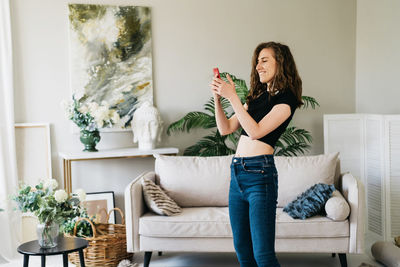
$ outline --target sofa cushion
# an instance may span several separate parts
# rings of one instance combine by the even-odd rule
[[[284,212],[282,208],[277,208],[277,212],[276,214],[277,218],[276,235],[277,238],[313,238],[336,237],[349,237],[349,220],[339,221],[333,221],[328,218],[324,216],[319,215],[308,218],[305,220],[298,219],[294,219]]]
[[[348,217],[350,213],[350,209],[349,205],[342,195],[338,190],[335,190],[332,194],[331,198],[326,202],[325,206],[325,210],[327,217],[333,220],[340,221],[340,220],[344,220]]]
[[[143,197],[148,208],[157,214],[170,216],[175,215],[181,213],[182,209],[177,205],[175,201],[168,196],[163,190],[150,179],[142,178],[141,182],[143,190]]]
[[[154,237],[169,237],[173,238],[186,237],[232,237],[232,235],[229,218],[229,212],[227,207],[193,207],[191,208],[183,208],[181,214],[172,217],[160,216],[150,212],[143,215],[139,220],[139,234],[143,236]],[[276,238],[312,238],[317,237],[321,238],[326,237],[349,237],[349,225],[348,220],[340,221],[334,221],[322,216],[316,216],[304,220],[294,219],[284,212],[282,208],[278,208],[276,218],[277,223],[276,230]]]
[[[155,164],[156,181],[170,197],[176,201],[179,206],[184,207],[195,207],[202,206],[217,207],[228,206],[228,200],[230,176],[230,165],[233,156],[209,157],[170,156],[155,155],[156,159]]]
[[[139,234],[142,235],[156,237],[232,237],[229,219],[229,211],[227,207],[193,207],[189,208],[183,208],[181,214],[172,217],[158,216],[153,213],[147,213],[142,216],[139,221]]]
[[[332,184],[334,183],[334,179],[338,154],[339,153],[333,153],[329,154],[325,154],[313,156],[287,157],[275,156],[275,163],[278,173],[278,207],[283,207],[295,199],[299,195],[307,189],[317,183]]]
[[[283,211],[288,213],[292,218],[299,219],[305,219],[319,214],[321,215],[325,215],[325,209],[324,209],[326,201],[331,197],[333,191],[335,191],[334,185],[330,185],[319,183],[312,186],[300,195],[294,200],[284,207]]]

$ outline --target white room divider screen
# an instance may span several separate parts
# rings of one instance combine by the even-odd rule
[[[354,175],[360,178],[365,186],[367,208],[366,211],[366,226],[367,232],[372,238],[388,240],[400,235],[400,115],[351,114],[334,114],[330,115],[324,115],[324,149],[325,153],[340,151],[341,168],[342,172],[350,171]]]

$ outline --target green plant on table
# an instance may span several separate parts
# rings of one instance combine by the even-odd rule
[[[115,108],[110,108],[109,104],[105,101],[102,101],[100,105],[96,102],[87,102],[87,95],[77,96],[74,94],[72,97],[72,101],[66,102],[65,100],[62,104],[65,108],[68,119],[72,120],[80,129],[80,140],[85,146],[83,151],[94,152],[99,151],[95,148],[101,137],[99,131],[100,128],[108,128],[113,126],[122,122],[118,113]]]
[[[17,194],[13,196],[13,200],[16,201],[19,210],[23,212],[32,212],[38,219],[40,224],[44,224],[43,233],[42,231],[43,238],[51,239],[49,232],[52,224],[54,223],[59,225],[63,223],[68,219],[78,217],[85,213],[85,209],[81,207],[80,203],[85,199],[86,193],[81,189],[76,190],[75,194],[68,194],[65,190],[61,189],[57,190],[58,184],[55,179],[49,179],[34,186],[26,185],[20,187]]]
[[[188,113],[182,118],[170,124],[167,130],[167,134],[170,135],[174,132],[189,132],[194,129],[202,128],[211,130],[210,134],[206,135],[195,144],[186,148],[183,155],[190,156],[218,156],[234,154],[241,132],[241,128],[229,135],[221,136],[216,128],[214,101],[212,96],[209,101],[204,106],[205,112],[199,111],[193,111]],[[275,156],[295,156],[304,153],[310,149],[312,141],[312,137],[309,131],[294,126],[290,123],[286,130],[282,135],[276,144],[275,151]],[[249,91],[244,80],[240,79],[233,75],[229,74],[234,82],[237,94],[241,100],[242,104],[244,104]],[[319,104],[313,97],[307,96],[301,96],[304,103],[302,107],[304,109],[310,107],[314,110]],[[233,111],[228,100],[221,97],[220,101],[225,114],[228,118],[233,115]],[[220,74],[221,78],[227,82],[226,72]]]

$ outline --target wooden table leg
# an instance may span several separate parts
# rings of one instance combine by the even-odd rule
[[[72,181],[71,172],[72,174],[71,165],[71,160],[63,159],[64,180],[64,188],[68,194],[72,192]]]
[[[85,267],[84,255],[83,254],[83,249],[79,250],[79,255],[81,267]]]
[[[41,267],[45,267],[46,265],[46,256],[45,255],[41,255]]]
[[[64,185],[64,189],[67,189],[67,181],[66,177],[67,179],[66,168],[67,170],[66,165],[66,160],[64,159],[62,160],[63,164],[63,171]]]
[[[63,267],[68,267],[68,253],[63,253]]]
[[[24,258],[23,267],[28,267],[29,263],[29,255],[24,254]]]

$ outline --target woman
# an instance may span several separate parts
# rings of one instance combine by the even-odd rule
[[[288,46],[273,42],[259,44],[253,53],[250,90],[246,103],[242,105],[240,100],[236,93],[235,86],[230,76],[227,74],[228,83],[215,76],[210,86],[215,100],[216,120],[218,129],[222,136],[236,131],[241,125],[242,131],[235,155],[232,160],[231,169],[231,179],[229,197],[229,211],[235,249],[241,266],[246,267],[271,267],[280,266],[275,255],[275,225],[278,188],[278,177],[273,158],[275,144],[290,122],[296,109],[301,106],[302,82],[298,74],[294,60]],[[234,111],[234,115],[227,120],[219,100],[221,96],[228,99]]]

